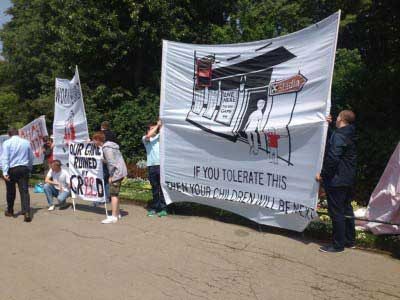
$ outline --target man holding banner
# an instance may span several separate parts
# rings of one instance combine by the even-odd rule
[[[147,133],[142,137],[142,141],[145,147],[147,155],[147,159],[148,175],[149,179],[152,189],[152,194],[153,198],[148,207],[149,209],[147,215],[151,217],[157,214],[160,217],[167,216],[166,205],[160,182],[160,168],[159,145],[160,135],[159,131],[162,125],[160,119],[157,124],[153,124],[149,125]]]
[[[355,226],[354,219],[345,216],[354,216],[353,209],[351,204],[352,190],[356,173],[356,163],[355,128],[353,124],[355,120],[355,114],[349,110],[343,110],[338,116],[336,122],[337,129],[332,134],[327,144],[327,149],[321,174],[316,176],[318,181],[323,181],[328,200],[328,211],[332,220],[333,232],[333,244],[330,246],[324,246],[319,249],[323,252],[342,252],[345,247],[354,247],[355,241]]]

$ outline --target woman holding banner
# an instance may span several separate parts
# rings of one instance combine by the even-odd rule
[[[116,223],[120,217],[119,202],[119,194],[122,180],[127,176],[127,168],[119,148],[118,144],[110,141],[105,141],[105,136],[103,132],[96,132],[92,138],[95,143],[98,147],[102,147],[103,151],[103,155],[106,163],[109,174],[110,193],[111,199],[112,211],[112,215],[107,217],[106,219],[102,221],[103,224],[107,224]]]

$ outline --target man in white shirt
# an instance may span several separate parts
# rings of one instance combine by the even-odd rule
[[[45,179],[44,191],[46,195],[47,201],[49,206],[48,210],[51,211],[55,210],[55,205],[53,203],[53,197],[56,197],[60,204],[60,209],[64,209],[68,208],[68,204],[66,203],[66,199],[71,196],[70,188],[69,184],[70,178],[69,174],[67,170],[61,168],[61,162],[58,160],[54,160],[51,164],[51,168],[48,173]]]
[[[30,199],[28,181],[29,183],[29,174],[32,169],[33,159],[33,153],[30,144],[27,140],[23,139],[18,136],[18,130],[14,128],[10,128],[8,131],[9,139],[4,142],[2,151],[1,162],[3,174],[6,183],[7,201],[7,211],[5,212],[5,216],[10,217],[14,216],[14,211],[13,209],[16,196],[16,184],[17,182],[21,200],[21,207],[25,222],[31,222]]]

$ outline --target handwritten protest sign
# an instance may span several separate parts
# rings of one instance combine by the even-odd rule
[[[20,129],[19,130],[19,137],[26,139],[30,142],[32,150],[34,155],[34,159],[33,164],[35,165],[43,163],[44,155],[43,142],[43,138],[48,135],[46,126],[45,117],[44,115],[36,119],[31,122]]]
[[[105,198],[102,156],[103,158],[102,150],[93,143],[73,143],[69,145],[69,169],[71,177],[70,180],[72,196],[75,198],[78,197],[84,200],[91,201],[104,202]]]

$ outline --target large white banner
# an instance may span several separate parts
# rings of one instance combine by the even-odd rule
[[[326,117],[330,109],[330,93],[340,15],[339,11],[320,22],[293,34],[268,40],[240,44],[218,45],[195,45],[164,41],[163,48],[161,100],[161,115],[164,125],[162,130],[160,152],[162,185],[167,203],[187,201],[213,206],[237,213],[259,223],[302,231],[315,216],[319,184],[314,180],[322,165],[327,127]]]
[[[69,144],[71,143],[88,141],[89,137],[81,87],[78,70],[76,66],[75,76],[71,80],[56,78],[55,85],[55,108],[53,128],[54,141],[55,145],[53,152],[54,159],[58,159],[64,164],[68,163]]]
[[[43,138],[48,135],[47,129],[46,127],[45,116],[41,116],[34,120],[20,129],[19,130],[19,137],[26,139],[30,142],[32,150],[34,155],[34,159],[33,164],[35,165],[42,164],[44,159]]]
[[[73,198],[78,197],[84,200],[90,201],[105,202],[105,196],[103,172],[103,166],[102,157],[103,159],[102,149],[98,147],[93,143],[69,143],[69,167],[71,190]]]

